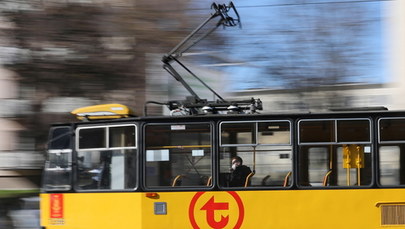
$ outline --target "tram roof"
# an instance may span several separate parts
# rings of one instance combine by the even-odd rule
[[[110,119],[100,119],[89,121],[82,121],[72,122],[71,124],[81,125],[82,124],[100,124],[111,123],[134,122],[168,122],[169,120],[173,122],[195,121],[220,120],[228,120],[232,121],[241,120],[253,120],[257,119],[261,120],[268,119],[286,119],[309,118],[320,118],[324,119],[329,118],[350,118],[367,117],[390,116],[405,116],[405,110],[397,110],[393,111],[378,109],[377,110],[361,108],[356,108],[354,109],[349,109],[345,110],[341,109],[337,109],[329,111],[319,112],[304,111],[302,112],[280,112],[248,114],[207,114],[193,115],[171,116],[159,115],[161,116],[145,116],[129,117]],[[65,125],[70,123],[60,123],[54,125]]]

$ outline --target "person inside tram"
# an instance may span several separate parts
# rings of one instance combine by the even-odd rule
[[[236,156],[232,158],[232,164],[230,177],[229,186],[232,187],[244,187],[245,185],[246,179],[248,175],[252,172],[250,168],[248,166],[244,165],[243,166],[243,161],[241,157],[237,156]]]

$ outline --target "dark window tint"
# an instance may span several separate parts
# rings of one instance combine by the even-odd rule
[[[106,138],[105,140],[106,132],[106,128],[90,128],[88,129],[80,129],[79,134],[79,149],[102,148],[106,148]]]
[[[338,120],[337,122],[338,142],[351,142],[370,141],[370,124],[368,120]]]
[[[326,120],[322,121],[301,121],[299,126],[300,130],[300,141],[301,143],[310,142],[335,142],[335,133],[334,120]]]
[[[381,120],[380,121],[380,141],[405,141],[405,119],[383,119]]]

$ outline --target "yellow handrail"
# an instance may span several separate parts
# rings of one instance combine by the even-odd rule
[[[292,174],[291,170],[290,173],[289,171],[285,177],[283,185],[283,187],[287,187],[289,182],[289,179]]]
[[[177,175],[174,179],[172,183],[172,187],[175,187],[178,179],[179,179],[183,176],[181,175]]]
[[[254,174],[252,171],[246,178],[245,181],[244,187],[247,187],[249,183],[250,179]]]
[[[332,170],[329,170],[325,175],[323,179],[323,186],[327,186],[327,184],[329,177],[332,172]]]
[[[208,179],[206,186],[211,186],[212,182],[212,177],[211,175]]]

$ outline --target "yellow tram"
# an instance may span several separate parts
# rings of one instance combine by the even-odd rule
[[[156,117],[152,116],[134,117],[128,107],[118,104],[109,104],[78,109],[72,112],[83,122],[56,124],[50,128],[46,162],[41,195],[41,225],[43,229],[132,229],[183,228],[206,229],[273,228],[277,229],[334,228],[405,228],[405,112],[367,109],[319,113],[271,114],[256,114],[261,107],[260,100],[253,99],[246,101],[226,101],[213,91],[220,101],[210,102],[199,98],[170,64],[182,55],[187,39],[163,58],[164,68],[186,87],[193,96],[190,100],[161,103],[168,106],[173,116]],[[234,26],[240,24],[239,15],[231,2],[229,6],[213,4],[214,14],[195,31],[199,31],[210,19],[220,18],[216,26]],[[227,14],[234,10],[235,18]],[[177,112],[184,115],[174,116]]]
[[[255,114],[177,116],[165,117],[131,117],[54,125],[50,131],[48,154],[41,197],[41,224],[45,229],[59,228],[96,229],[109,228],[386,228],[405,228],[405,112],[381,111],[372,111],[313,113],[275,115]],[[243,158],[243,163],[251,168],[253,174],[247,177],[244,186],[229,187],[231,160],[235,155]]]

